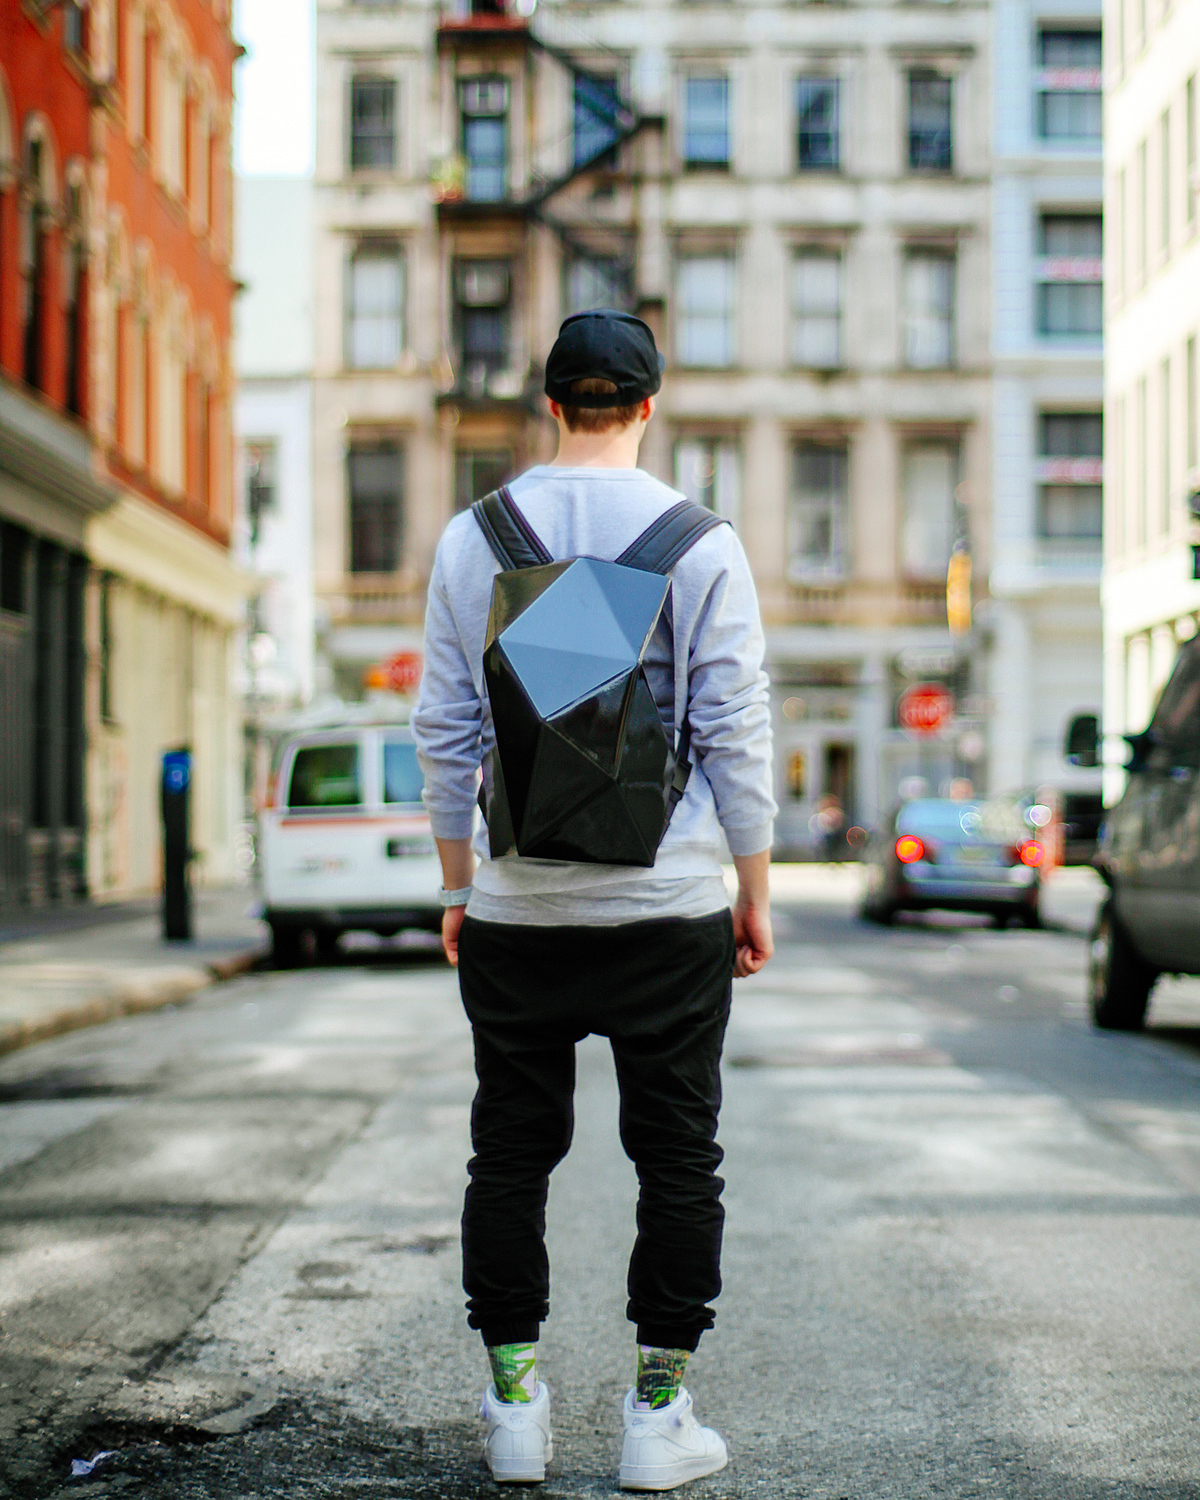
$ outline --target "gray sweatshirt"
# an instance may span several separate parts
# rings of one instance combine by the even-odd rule
[[[483,679],[482,653],[497,564],[474,517],[468,512],[451,520],[439,544],[429,586],[425,631],[425,668],[413,728],[425,782],[424,797],[435,836],[451,840],[472,836],[479,862],[468,913],[485,920],[525,923],[594,925],[666,916],[699,916],[728,904],[720,872],[722,830],[732,854],[753,854],[771,847],[773,814],[771,733],[763,637],[754,585],[743,549],[731,525],[713,528],[673,567],[670,599],[645,655],[646,676],[664,720],[678,731],[685,703],[690,721],[692,773],[651,869],[489,856],[485,827],[474,827],[479,768],[495,740]],[[554,558],[589,555],[611,561],[658,516],[684,497],[641,470],[535,466],[509,485],[514,498]]]

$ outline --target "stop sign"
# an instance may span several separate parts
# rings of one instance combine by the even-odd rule
[[[403,694],[413,692],[420,684],[423,666],[423,658],[420,652],[405,651],[394,654],[381,664],[369,668],[365,676],[366,686],[373,688],[380,688]]]
[[[942,685],[934,683],[919,683],[906,690],[899,700],[898,717],[901,727],[917,734],[933,734],[944,728],[954,715],[955,703],[953,695]]]

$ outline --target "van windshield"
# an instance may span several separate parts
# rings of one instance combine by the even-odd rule
[[[417,761],[415,745],[403,741],[387,740],[383,746],[383,770],[384,802],[389,804],[402,803],[418,803],[422,801],[423,776]]]
[[[333,743],[302,747],[296,753],[289,786],[288,803],[289,808],[314,808],[356,806],[362,801],[358,745],[354,743]]]

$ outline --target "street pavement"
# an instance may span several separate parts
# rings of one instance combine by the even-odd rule
[[[1000,931],[946,918],[871,929],[853,916],[853,875],[816,871],[781,879],[777,958],[759,977],[738,983],[725,1060],[726,1283],[717,1318],[687,1374],[700,1414],[729,1438],[731,1467],[684,1492],[708,1497],[1003,1497],[1072,1500],[1191,1500],[1200,1495],[1200,1255],[1200,984],[1164,982],[1146,1036],[1097,1034],[1082,1003],[1087,889],[1062,892],[1083,914],[1048,932]],[[356,950],[328,969],[247,975],[172,1008],[59,1037],[0,1060],[0,1492],[25,1497],[125,1494],[159,1500],[280,1496],[451,1499],[498,1493],[480,1465],[476,1408],[487,1365],[463,1318],[456,1236],[472,1087],[469,1040],[452,976],[431,953]],[[614,1493],[620,1405],[633,1365],[623,1286],[636,1184],[616,1138],[616,1097],[606,1045],[592,1038],[580,1048],[576,1144],[553,1180],[548,1227],[556,1284],[539,1357],[554,1396],[556,1451],[545,1499]],[[72,1462],[112,1450],[87,1476],[68,1481]]]

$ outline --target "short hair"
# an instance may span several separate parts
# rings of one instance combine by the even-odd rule
[[[641,402],[628,405],[600,408],[560,403],[564,422],[570,432],[598,434],[630,425],[637,417]],[[571,382],[570,391],[577,395],[611,395],[616,393],[617,387],[613,381],[597,377],[588,377]]]

